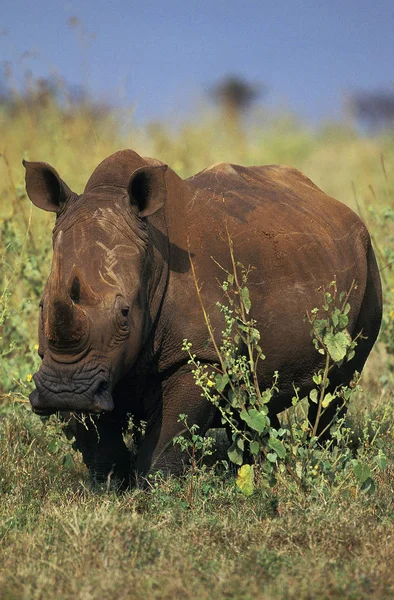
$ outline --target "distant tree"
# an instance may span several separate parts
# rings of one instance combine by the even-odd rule
[[[394,91],[379,90],[368,92],[357,92],[352,94],[348,100],[348,108],[352,116],[365,128],[372,133],[386,129],[390,129],[394,128]]]
[[[211,95],[221,107],[225,118],[228,123],[239,126],[241,115],[249,110],[252,104],[266,90],[263,86],[250,83],[238,76],[229,75],[211,89]]]

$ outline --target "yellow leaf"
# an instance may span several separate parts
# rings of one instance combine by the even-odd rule
[[[236,481],[236,485],[243,494],[247,496],[251,496],[254,491],[254,469],[253,465],[244,464],[238,471],[238,475]]]

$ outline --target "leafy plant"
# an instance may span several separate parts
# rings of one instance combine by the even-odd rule
[[[27,209],[27,200],[23,185],[15,182],[7,156],[4,152],[0,157],[0,164],[3,168],[4,179],[8,184],[7,195],[11,212],[4,218],[0,220],[0,267],[0,356],[7,361],[7,367],[0,370],[0,392],[16,391],[31,381],[31,375],[39,364],[36,340],[30,334],[31,330],[36,331],[37,307],[44,283],[43,267],[49,259],[49,247],[38,244],[32,232],[32,208]]]
[[[182,435],[174,437],[173,440],[174,445],[178,445],[183,453],[187,455],[190,467],[189,490],[189,504],[192,505],[194,494],[194,480],[198,478],[199,473],[202,468],[204,459],[208,456],[212,455],[212,449],[214,441],[212,438],[200,436],[198,433],[199,426],[196,424],[189,426],[187,420],[187,414],[180,414],[178,421],[184,424],[186,431],[186,436]]]
[[[309,313],[307,312],[306,319],[311,326],[311,333],[313,344],[317,351],[325,357],[324,368],[315,373],[312,378],[315,386],[309,394],[309,401],[317,405],[316,419],[312,425],[311,438],[316,436],[322,414],[334,400],[341,400],[342,408],[347,404],[355,390],[360,390],[357,386],[359,378],[357,373],[351,386],[339,386],[332,392],[326,391],[330,384],[329,375],[333,368],[340,366],[344,361],[348,362],[354,357],[357,341],[362,335],[361,330],[353,340],[347,330],[350,307],[348,300],[353,289],[357,287],[355,281],[353,281],[348,293],[342,292],[338,295],[336,281],[332,281],[323,291],[323,304],[321,309],[315,308]],[[299,401],[298,390],[295,390],[295,404]],[[317,436],[322,436],[331,423]]]
[[[192,351],[192,343],[184,339],[183,350],[188,353],[193,375],[205,398],[214,404],[221,413],[222,422],[231,435],[232,441],[228,451],[230,461],[241,468],[238,475],[237,485],[245,494],[250,495],[254,476],[260,476],[266,484],[274,485],[281,482],[295,491],[323,495],[333,486],[338,490],[357,482],[365,490],[371,485],[374,468],[385,468],[384,451],[376,444],[381,422],[369,450],[374,449],[373,466],[368,468],[363,458],[353,454],[351,432],[340,415],[355,393],[360,391],[359,374],[355,373],[353,380],[349,385],[340,385],[333,389],[330,383],[330,372],[353,358],[361,331],[352,339],[347,329],[350,307],[349,298],[356,285],[354,281],[347,292],[338,293],[336,281],[331,282],[322,292],[322,307],[314,309],[304,317],[311,327],[312,344],[324,358],[324,367],[313,374],[308,401],[316,404],[316,416],[314,422],[310,423],[299,389],[295,388],[291,408],[286,411],[282,425],[277,429],[270,422],[268,405],[274,393],[279,390],[280,375],[276,372],[271,387],[265,390],[260,389],[257,376],[257,363],[264,358],[256,322],[251,316],[251,301],[247,283],[250,269],[235,260],[232,241],[228,234],[232,272],[226,271],[226,279],[221,285],[226,302],[217,302],[217,306],[224,317],[225,325],[219,345],[216,340],[210,318],[205,309],[192,262],[193,275],[211,342],[217,354],[218,362],[210,367],[200,362]],[[333,403],[337,408],[335,415],[324,428],[319,427],[323,416]],[[333,428],[331,440],[324,442],[323,438],[329,428]],[[244,468],[247,463],[253,463],[259,469]]]

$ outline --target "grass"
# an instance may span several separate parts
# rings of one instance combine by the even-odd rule
[[[188,478],[151,482],[151,489],[130,491],[120,495],[108,490],[92,490],[79,457],[74,455],[75,464],[63,465],[65,453],[71,451],[55,424],[47,426],[22,406],[3,408],[0,433],[2,462],[0,482],[2,495],[0,511],[0,586],[2,598],[185,598],[317,598],[390,598],[394,592],[393,558],[394,510],[393,496],[394,470],[392,465],[382,473],[375,493],[366,495],[355,488],[350,494],[319,502],[289,496],[283,488],[278,487],[267,494],[259,490],[249,499],[237,492],[232,474],[207,471],[200,476],[192,505],[188,503]],[[52,442],[62,439],[61,448]]]
[[[41,109],[20,103],[13,113],[0,108],[0,233],[1,237],[0,310],[0,394],[0,595],[2,599],[185,598],[343,599],[386,599],[394,597],[394,501],[394,432],[390,429],[394,412],[392,364],[394,308],[394,283],[390,257],[393,250],[393,201],[389,182],[394,180],[393,136],[363,138],[346,125],[324,126],[317,131],[308,131],[293,116],[256,118],[255,127],[237,138],[211,115],[201,115],[176,127],[156,122],[142,131],[133,122],[124,124],[113,113],[98,117],[85,109],[66,114],[53,102]],[[389,465],[378,475],[376,488],[365,493],[355,484],[342,494],[322,496],[319,501],[280,485],[268,490],[260,486],[249,499],[236,490],[234,472],[207,469],[196,479],[190,501],[190,478],[151,480],[147,490],[137,489],[118,495],[110,486],[92,490],[84,464],[54,420],[43,422],[24,404],[32,384],[28,381],[36,365],[36,316],[38,299],[49,271],[52,216],[32,209],[23,191],[22,157],[50,162],[72,188],[79,192],[99,161],[124,146],[165,161],[184,177],[222,159],[244,164],[285,163],[298,167],[328,193],[360,211],[374,234],[384,275],[386,335],[370,358],[363,379],[364,394],[351,406],[349,423],[356,432],[365,428],[369,418],[380,419],[388,408],[389,419],[381,435]],[[381,168],[383,154],[386,177]]]

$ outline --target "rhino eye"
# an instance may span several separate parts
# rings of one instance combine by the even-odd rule
[[[128,331],[129,327],[129,321],[128,317],[130,310],[130,308],[125,298],[119,295],[115,298],[115,317],[118,327],[123,331]]]

